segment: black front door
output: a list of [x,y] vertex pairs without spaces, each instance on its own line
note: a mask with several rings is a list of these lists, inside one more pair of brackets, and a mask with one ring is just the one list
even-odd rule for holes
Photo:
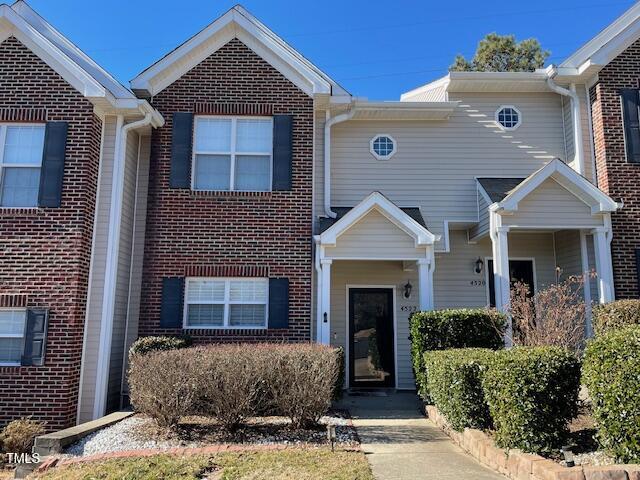
[[[534,281],[533,260],[509,260],[510,282],[511,287],[518,282],[528,285],[530,295],[534,295]],[[489,277],[488,281],[489,287],[490,306],[495,308],[495,291],[493,261],[488,260],[488,271]]]
[[394,343],[393,318],[393,290],[382,288],[354,288],[349,290],[349,359],[350,387],[393,387],[395,383]]

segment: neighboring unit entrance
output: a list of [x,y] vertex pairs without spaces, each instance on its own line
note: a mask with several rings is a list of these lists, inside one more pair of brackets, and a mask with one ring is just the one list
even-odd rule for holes
[[[518,282],[528,285],[530,295],[534,296],[535,290],[534,267],[532,260],[509,260],[509,267],[510,283],[511,287]],[[489,301],[490,307],[495,307],[495,289],[494,278],[493,261],[488,259],[488,274],[489,296]]]
[[349,288],[349,295],[349,387],[395,387],[394,319],[393,303],[393,288]]

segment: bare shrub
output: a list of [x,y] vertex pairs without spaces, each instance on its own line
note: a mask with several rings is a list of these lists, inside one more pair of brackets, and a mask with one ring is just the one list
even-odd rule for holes
[[280,413],[290,418],[293,428],[306,428],[317,423],[322,415],[326,413],[330,406],[333,391],[339,375],[340,363],[340,358],[332,348],[314,344],[282,346],[273,351],[273,363],[269,370],[270,375],[267,381],[268,390],[276,408]]
[[45,433],[45,424],[34,420],[30,418],[24,418],[10,421],[4,428],[0,434],[0,451],[8,453],[30,453],[34,442],[34,438]]
[[202,368],[202,356],[200,349],[192,348],[185,349],[153,352],[142,355],[132,355],[128,375],[131,403],[137,411],[147,414],[156,420],[159,426],[169,428],[174,427],[182,417],[192,413],[200,397],[201,388],[198,370]]
[[[586,321],[586,307],[582,294],[584,282],[584,276],[573,276],[563,281],[558,280],[553,284],[537,292],[532,296],[528,285],[518,282],[512,288],[511,304],[509,312],[513,323],[513,344],[525,346],[557,346],[576,351],[583,347]],[[560,273],[558,268],[558,279]]]

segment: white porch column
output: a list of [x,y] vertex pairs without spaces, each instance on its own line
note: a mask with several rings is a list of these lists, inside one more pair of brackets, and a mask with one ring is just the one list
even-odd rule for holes
[[321,323],[319,328],[320,334],[319,343],[330,345],[330,327],[331,323],[330,318],[330,297],[331,275],[331,269],[332,259],[321,259],[321,297],[320,314],[319,318]]
[[610,245],[607,237],[608,229],[604,227],[594,229],[592,232],[594,240],[594,244],[596,263],[597,277],[599,296],[599,303],[603,304],[614,300],[614,289]]
[[584,230],[580,230],[580,237],[581,265],[582,268],[583,282],[583,293],[585,305],[585,317],[586,315],[585,335],[589,338],[593,337],[592,311],[591,300],[591,278],[589,268],[589,264],[586,234],[587,234]]
[[[499,311],[504,312],[508,311],[510,302],[510,281],[509,262],[508,237],[509,227],[497,226],[492,237],[495,297],[496,307]],[[505,334],[505,344],[507,347],[512,346],[512,325],[511,318],[508,318]]]
[[434,309],[433,292],[433,273],[434,267],[432,259],[425,258],[417,260],[419,288],[419,307],[421,311],[426,311]]

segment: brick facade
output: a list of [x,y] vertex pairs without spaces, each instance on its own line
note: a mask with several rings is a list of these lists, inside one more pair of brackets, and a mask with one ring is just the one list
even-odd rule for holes
[[46,421],[49,430],[70,426],[75,423],[93,226],[100,146],[101,122],[93,113],[93,105],[15,38],[11,37],[0,44],[0,114],[3,121],[67,121],[69,125],[61,208],[0,209],[0,250],[2,257],[0,264],[0,296],[3,306],[24,306],[50,309],[45,366],[0,367],[0,426],[13,418],[32,415],[36,419]]
[[613,230],[612,255],[616,293],[616,298],[638,298],[639,294],[636,267],[635,249],[640,247],[640,165],[626,162],[622,113],[619,90],[623,88],[638,89],[640,78],[640,41],[636,41],[633,45],[606,66],[598,75],[600,81],[590,89],[590,98],[592,110],[595,151],[598,186],[615,200],[624,202],[624,208],[612,215]]
[[[309,341],[311,336],[312,158],[313,134],[313,100],[238,40],[235,38],[150,100],[164,117],[167,125],[153,131],[142,295],[139,330],[141,336],[153,334],[174,334],[180,331],[161,329],[159,324],[162,278],[188,274],[195,271],[230,272],[251,275],[258,271],[271,277],[288,277],[290,284],[290,320],[288,330],[189,330],[198,341],[249,341],[266,340]],[[193,192],[187,189],[169,189],[169,179],[173,112],[240,114],[293,114],[293,187],[291,191],[249,193],[233,192]]]

